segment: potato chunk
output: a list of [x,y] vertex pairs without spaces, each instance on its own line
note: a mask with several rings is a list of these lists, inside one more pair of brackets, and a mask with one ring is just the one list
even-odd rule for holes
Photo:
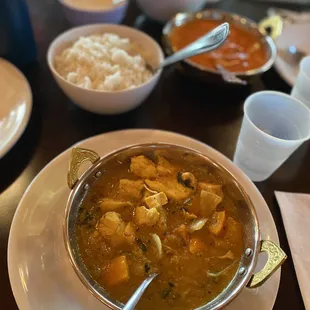
[[140,156],[135,156],[131,158],[130,171],[137,176],[138,176],[144,179],[145,178],[154,178],[157,176],[157,172],[156,167],[153,161],[152,161],[143,155],[138,155]]
[[203,190],[201,190],[200,197],[200,207],[201,215],[205,217],[209,217],[215,210],[217,206],[222,200],[222,198],[214,193]]
[[223,198],[224,195],[223,194],[222,185],[209,183],[204,182],[200,182],[199,185],[200,188],[205,191],[213,193],[217,195],[222,198]]
[[218,212],[214,212],[211,219],[211,222],[208,228],[209,230],[212,234],[217,236],[218,235],[222,232],[224,225],[226,217],[226,213],[225,211],[222,211]]
[[109,286],[119,285],[120,284],[128,281],[130,277],[129,274],[129,270],[126,256],[122,255],[112,260],[105,273],[105,277],[106,281]]
[[164,192],[167,196],[167,197],[172,199],[176,201],[182,201],[188,198],[192,195],[193,191],[192,189],[186,187],[178,182],[176,179],[172,178],[162,178],[157,181],[153,181],[148,179],[144,181],[150,189],[160,192]]
[[162,192],[156,194],[145,198],[145,202],[149,208],[157,208],[161,207],[169,202],[168,201],[166,194]]
[[135,219],[138,225],[141,225],[152,226],[156,224],[159,218],[160,214],[157,210],[158,209],[154,208],[148,209],[143,206],[139,207],[137,207],[135,213]]
[[109,211],[113,211],[119,209],[123,207],[131,207],[133,206],[131,202],[125,201],[119,201],[109,198],[104,198],[100,203],[99,205],[100,209],[104,212]]
[[141,196],[142,191],[144,187],[144,183],[143,180],[137,180],[121,179],[119,182],[119,193],[122,197],[132,199],[139,199]]

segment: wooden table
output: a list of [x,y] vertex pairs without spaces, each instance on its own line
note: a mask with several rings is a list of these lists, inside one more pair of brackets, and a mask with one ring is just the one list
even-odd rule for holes
[[[217,149],[230,158],[232,158],[242,118],[242,107],[244,100],[250,93],[258,90],[267,89],[289,92],[290,88],[285,84],[274,70],[270,70],[250,89],[226,91],[222,88],[196,84],[181,76],[172,67],[165,70],[159,84],[149,98],[137,109],[121,116],[97,116],[79,109],[62,93],[51,76],[46,63],[46,52],[51,40],[69,27],[56,0],[28,0],[39,52],[38,63],[23,70],[31,85],[33,93],[33,110],[28,127],[18,143],[0,162],[1,179],[0,186],[0,274],[1,308],[6,310],[17,309],[10,286],[7,269],[7,244],[11,222],[17,206],[26,188],[41,169],[57,155],[78,141],[100,133],[127,128],[155,128],[173,131],[193,137]],[[273,191],[278,190],[310,193],[310,151],[308,143],[297,151],[270,179],[257,185],[267,202],[273,215],[278,231],[282,247],[289,256],[283,267],[279,292],[274,309],[304,309],[303,303],[295,273],[279,209]],[[268,5],[247,0],[224,0],[218,7],[247,16],[257,21],[265,16]],[[141,17],[137,18],[140,13],[133,0],[124,23],[131,25],[137,25],[159,41],[161,34],[161,25]]]

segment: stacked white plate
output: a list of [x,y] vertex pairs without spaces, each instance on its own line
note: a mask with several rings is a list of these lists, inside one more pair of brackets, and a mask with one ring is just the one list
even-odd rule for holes
[[31,90],[26,78],[24,76],[16,67],[7,61],[0,58],[0,91],[1,95],[0,112],[0,158],[4,156],[13,146],[17,142],[24,130],[29,120],[32,106],[32,95]]
[[[310,55],[310,42],[309,38],[310,28],[310,23],[304,23],[300,24],[285,24],[283,31],[280,37],[276,40],[276,44],[279,50],[281,49],[284,50],[293,45],[299,50],[303,52],[307,55]],[[299,70],[299,63],[290,63],[285,60],[279,54],[275,63],[275,67],[278,72],[283,79],[291,86],[295,85],[296,80]]]

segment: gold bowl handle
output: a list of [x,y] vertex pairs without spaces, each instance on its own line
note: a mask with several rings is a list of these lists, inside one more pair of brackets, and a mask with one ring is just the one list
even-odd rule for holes
[[283,18],[278,15],[273,15],[275,16],[268,17],[262,20],[259,24],[259,29],[261,33],[266,34],[268,34],[267,33],[266,29],[269,28],[270,29],[270,33],[269,36],[274,40],[276,40],[281,34],[283,29],[284,23]]
[[93,164],[97,162],[100,158],[98,154],[95,152],[87,149],[79,148],[73,148],[71,152],[70,159],[69,168],[67,176],[67,183],[69,188],[72,189],[78,181],[78,171],[80,167],[85,161],[89,161]]
[[260,252],[266,252],[268,255],[268,259],[266,264],[261,271],[260,271],[252,276],[248,284],[247,283],[247,287],[251,288],[255,288],[265,283],[278,268],[283,264],[287,257],[286,255],[280,247],[273,242],[269,240],[265,240],[261,241],[261,247]]

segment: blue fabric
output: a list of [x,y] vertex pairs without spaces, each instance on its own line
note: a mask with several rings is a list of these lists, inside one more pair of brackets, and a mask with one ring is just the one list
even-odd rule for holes
[[36,46],[27,6],[26,2],[23,0],[0,0],[0,56],[5,58],[17,65],[27,64],[36,60]]

